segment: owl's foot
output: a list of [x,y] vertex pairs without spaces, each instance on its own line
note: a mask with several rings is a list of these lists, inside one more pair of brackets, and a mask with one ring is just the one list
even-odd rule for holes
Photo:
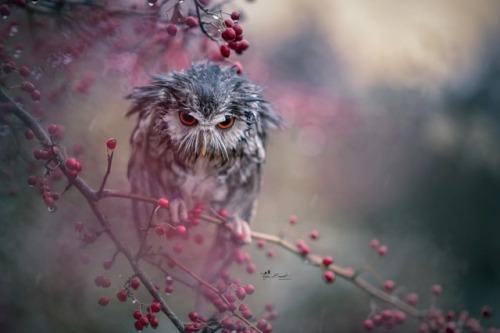
[[173,224],[178,224],[183,221],[187,221],[188,219],[188,214],[187,205],[184,200],[183,200],[179,198],[174,198],[170,203],[169,208],[170,218]]
[[251,243],[251,230],[249,226],[248,222],[242,219],[237,216],[234,216],[229,219],[229,223],[231,224],[233,238],[239,243],[247,244]]

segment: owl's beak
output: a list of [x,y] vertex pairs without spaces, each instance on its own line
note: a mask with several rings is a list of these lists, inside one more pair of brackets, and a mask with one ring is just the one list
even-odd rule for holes
[[200,142],[200,152],[202,156],[205,156],[207,151],[207,147],[205,134],[203,133],[201,133]]
[[201,145],[201,155],[204,156],[206,155],[206,150],[207,152],[206,145],[205,141],[204,140]]

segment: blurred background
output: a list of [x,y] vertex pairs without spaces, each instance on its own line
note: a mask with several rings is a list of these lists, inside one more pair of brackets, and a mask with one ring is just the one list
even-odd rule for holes
[[[431,306],[430,287],[435,283],[443,284],[443,295],[434,304],[444,310],[467,310],[476,317],[485,304],[500,310],[500,46],[500,3],[485,0],[471,1],[369,1],[351,0],[309,1],[236,1],[228,7],[245,12],[244,29],[252,48],[240,60],[248,76],[265,87],[265,94],[287,119],[288,127],[272,136],[258,213],[252,229],[275,234],[284,232],[291,239],[307,239],[312,229],[320,230],[319,240],[310,243],[314,252],[334,257],[337,264],[361,269],[369,263],[378,273],[365,276],[376,285],[389,278],[397,282],[396,294],[404,298],[410,291],[419,293],[421,309]],[[104,242],[88,250],[93,258],[89,266],[79,265],[78,259],[60,250],[74,241],[73,223],[78,219],[93,224],[91,214],[81,209],[81,198],[75,193],[69,193],[57,213],[51,215],[34,191],[26,187],[22,169],[1,173],[0,232],[0,321],[8,332],[134,332],[132,320],[124,319],[133,304],[99,308],[95,302],[102,292],[93,285],[93,279],[101,270],[100,263],[114,253]],[[256,286],[256,292],[248,302],[257,308],[271,302],[280,314],[274,324],[275,332],[363,332],[362,324],[376,303],[347,281],[338,280],[332,285],[324,285],[321,272],[276,247],[271,260],[253,244],[248,247],[259,270],[250,276],[239,271],[243,280]],[[122,117],[129,105],[123,98],[131,86],[100,70],[90,58],[78,66],[79,71],[98,73],[88,95],[67,94],[47,113],[65,126],[67,142],[80,142],[85,150],[84,176],[96,187],[104,173],[106,153],[103,142],[110,136],[119,139],[109,187],[127,189],[128,137],[135,121]],[[2,150],[29,160],[31,153],[9,149],[16,146],[13,134],[2,136]],[[389,253],[384,259],[374,255],[368,244],[373,237],[389,247]],[[268,270],[291,275],[290,281],[262,280],[258,272]],[[126,202],[110,206],[110,213],[117,225]],[[123,262],[110,275],[118,281],[129,273]],[[416,332],[417,322],[409,319],[406,325],[392,330],[398,332]],[[500,326],[498,316],[483,322],[484,326]],[[299,223],[292,228],[288,226],[288,217],[296,214]],[[189,309],[191,304],[181,297],[178,306]]]

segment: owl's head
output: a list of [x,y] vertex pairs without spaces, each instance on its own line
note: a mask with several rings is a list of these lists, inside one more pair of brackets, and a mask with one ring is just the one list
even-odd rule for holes
[[152,85],[137,88],[127,97],[134,100],[132,108],[128,114],[139,113],[139,127],[142,120],[148,127],[148,140],[160,146],[154,149],[170,148],[174,150],[179,158],[188,161],[196,160],[199,156],[225,161],[244,150],[258,160],[263,160],[266,136],[269,129],[279,127],[282,123],[282,118],[261,95],[261,88],[236,73],[236,69],[231,67],[221,68],[218,64],[210,63],[194,64],[185,72],[172,72],[166,75],[154,75]]

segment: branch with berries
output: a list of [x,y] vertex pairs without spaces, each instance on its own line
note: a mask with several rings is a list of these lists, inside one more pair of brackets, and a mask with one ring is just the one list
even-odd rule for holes
[[[142,195],[104,188],[111,169],[114,153],[117,143],[115,139],[107,139],[106,146],[108,151],[107,168],[98,190],[94,190],[79,176],[82,166],[76,158],[67,156],[64,147],[56,142],[59,129],[58,125],[52,124],[45,130],[36,119],[15,102],[1,88],[0,101],[9,107],[3,109],[22,121],[28,129],[25,135],[28,139],[37,138],[42,148],[34,151],[34,157],[43,161],[46,172],[39,178],[32,176],[28,177],[28,185],[39,186],[41,196],[50,211],[56,210],[59,197],[74,186],[85,199],[100,225],[101,232],[83,232],[84,226],[80,221],[75,226],[85,244],[90,244],[103,235],[107,235],[116,247],[113,258],[106,263],[110,268],[119,253],[126,258],[134,273],[116,294],[116,298],[122,302],[132,298],[140,307],[134,314],[136,329],[140,330],[149,325],[158,327],[157,312],[163,312],[180,332],[214,332],[221,329],[242,331],[246,329],[256,332],[270,332],[272,327],[269,321],[277,317],[272,307],[260,318],[256,319],[248,306],[241,301],[248,295],[254,294],[254,287],[249,284],[245,285],[229,276],[226,269],[233,262],[245,264],[247,273],[254,273],[256,268],[246,253],[233,242],[231,224],[227,222],[227,211],[214,213],[200,205],[196,206],[190,214],[190,220],[177,226],[166,222],[158,222],[156,216],[160,210],[169,210],[169,199],[146,197]],[[449,311],[445,313],[436,308],[421,310],[417,308],[418,295],[410,292],[404,301],[392,294],[396,284],[391,280],[384,281],[381,287],[377,287],[362,276],[372,269],[366,268],[356,270],[335,265],[332,256],[324,256],[312,252],[309,244],[302,239],[293,243],[285,239],[285,235],[279,236],[253,231],[251,236],[259,249],[271,244],[284,250],[320,269],[327,284],[334,282],[337,277],[345,279],[385,305],[377,307],[362,324],[368,330],[383,325],[390,326],[404,323],[407,314],[422,321],[420,332],[480,332],[482,328],[479,319],[491,316],[491,310],[485,307],[478,318],[461,313],[458,317]],[[216,270],[217,276],[210,280],[203,279],[187,266],[174,257],[184,250],[181,242],[175,243],[170,253],[155,247],[150,237],[164,237],[168,239],[181,239],[203,221],[227,232],[226,242],[232,249],[225,263]],[[105,198],[121,198],[151,203],[151,217],[138,250],[134,252],[115,232],[99,202]],[[207,317],[194,312],[188,314],[189,322],[183,322],[161,294],[158,287],[149,277],[144,265],[149,265],[161,271],[169,278],[165,287],[167,293],[173,292],[173,281],[179,281],[204,297],[214,307],[216,315]],[[52,191],[53,177],[60,170],[69,183],[61,194]],[[142,283],[153,299],[150,303],[143,303],[135,298],[134,293]],[[388,255],[388,247],[373,239],[370,245],[379,257]],[[97,276],[95,285],[106,288],[110,286],[110,280],[103,276]],[[175,278],[171,271],[175,268],[188,275],[192,281],[188,282],[182,278]],[[442,293],[441,285],[434,285],[431,293],[436,297]],[[109,296],[102,296],[97,302],[105,307],[110,301]],[[319,231],[314,230],[309,233],[312,241],[319,239]],[[201,244],[204,240],[202,235],[195,235],[194,241]],[[297,225],[297,218],[292,216],[289,220],[290,225]],[[272,255],[270,248],[267,254]]]

